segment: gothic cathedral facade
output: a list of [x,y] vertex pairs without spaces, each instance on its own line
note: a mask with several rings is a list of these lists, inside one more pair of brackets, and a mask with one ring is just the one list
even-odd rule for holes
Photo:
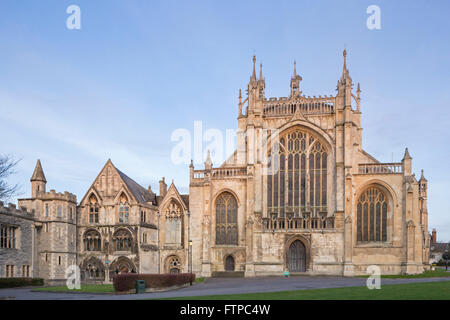
[[420,273],[429,267],[429,244],[427,198],[427,181],[422,174],[418,181],[412,171],[412,160],[407,148],[400,163],[382,163],[363,150],[359,83],[355,91],[346,63],[346,54],[344,50],[344,65],[335,96],[306,97],[301,90],[301,78],[294,69],[291,79],[289,97],[266,99],[265,82],[261,69],[257,78],[254,58],[246,99],[239,95],[237,149],[223,164],[214,167],[209,154],[202,170],[190,168],[189,195],[180,194],[173,182],[168,188],[164,178],[160,181],[159,196],[149,187],[144,188],[119,170],[109,159],[79,203],[71,193],[46,192],[46,179],[39,160],[31,179],[33,197],[19,200],[19,207],[28,212],[27,219],[33,221],[33,243],[32,274],[51,280],[64,280],[67,266],[74,264],[80,267],[82,279],[86,281],[110,281],[114,274],[126,272],[161,273],[193,272],[206,277],[224,274],[247,276],[281,275],[285,272],[353,276],[367,273],[368,266],[377,265],[383,274]]

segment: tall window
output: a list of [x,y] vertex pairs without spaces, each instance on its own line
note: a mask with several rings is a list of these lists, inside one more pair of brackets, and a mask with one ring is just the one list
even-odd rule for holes
[[216,244],[221,245],[237,245],[238,243],[237,211],[237,202],[235,198],[232,194],[228,192],[224,192],[217,198],[216,203]]
[[297,129],[284,135],[272,148],[269,161],[267,183],[267,195],[268,213],[272,215],[278,215],[282,217],[286,214],[290,216],[302,217],[308,215],[315,217],[327,215],[327,162],[328,154],[326,149],[322,143],[314,136],[308,132]]
[[116,251],[130,251],[131,249],[132,240],[131,235],[127,230],[121,229],[114,235],[114,239]]
[[62,207],[60,204],[57,208],[57,217],[60,218],[62,217]]
[[142,223],[146,223],[147,219],[146,218],[146,212],[145,210],[141,210],[140,218],[141,222]]
[[4,224],[0,225],[0,248],[4,248],[15,249],[16,247],[16,231],[17,227],[8,226]]
[[128,200],[126,196],[122,193],[120,197],[119,210],[119,223],[128,223],[129,217],[129,209]]
[[48,217],[49,217],[49,205],[47,204],[45,204],[45,216]]
[[99,223],[99,206],[98,201],[95,195],[91,195],[89,199],[89,223],[93,224],[94,223]]
[[119,211],[119,222],[122,223],[128,223],[129,217],[129,209],[128,205],[124,204],[120,204]]
[[183,219],[182,210],[180,206],[176,202],[172,200],[166,209],[165,219],[165,243],[175,245],[182,245],[183,241],[183,232],[182,223]]
[[85,233],[83,241],[84,241],[85,251],[100,251],[101,249],[101,236],[99,232],[94,230],[91,230]]
[[387,197],[378,187],[370,187],[359,197],[357,205],[357,241],[360,242],[387,241]]

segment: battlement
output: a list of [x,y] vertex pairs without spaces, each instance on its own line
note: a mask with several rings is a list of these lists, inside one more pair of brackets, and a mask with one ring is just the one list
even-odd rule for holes
[[29,211],[27,208],[23,207],[17,208],[16,204],[9,203],[6,207],[2,201],[0,201],[0,214],[10,214],[21,215],[27,217],[34,217],[35,213],[35,210],[33,209]]
[[295,96],[290,98],[285,97],[277,98],[270,98],[263,101],[263,114],[267,117],[276,117],[293,115],[298,109],[303,115],[333,114],[334,112],[335,96],[321,96],[317,97],[315,96],[311,97],[301,96]]
[[64,193],[57,192],[53,189],[52,188],[49,192],[41,193],[38,194],[38,198],[41,200],[57,200],[68,201],[72,202],[77,203],[77,199],[75,194],[69,193],[68,191],[64,191]]
[[322,95],[317,96],[319,97],[313,96],[314,97],[302,95],[301,96],[289,97],[270,97],[269,99],[265,99],[264,102],[284,102],[292,100],[298,101],[299,100],[308,100],[311,102],[320,102],[324,100],[334,99],[335,97],[331,95],[330,96],[326,95],[322,96]]

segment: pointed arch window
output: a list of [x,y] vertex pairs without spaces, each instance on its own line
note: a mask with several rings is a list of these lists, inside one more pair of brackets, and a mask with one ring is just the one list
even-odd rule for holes
[[165,243],[171,245],[183,245],[183,216],[182,209],[176,201],[172,200],[166,209],[165,216]]
[[89,199],[89,223],[91,224],[95,223],[99,223],[99,206],[97,197],[93,194],[92,194]]
[[101,236],[99,232],[95,230],[91,230],[87,232],[86,232],[83,239],[84,243],[84,247],[85,251],[101,251]]
[[238,237],[237,214],[237,202],[234,196],[229,192],[224,192],[217,198],[216,203],[216,244],[221,245],[238,245]]
[[129,251],[131,250],[132,242],[132,237],[129,231],[122,229],[121,229],[114,235],[114,239],[115,247],[116,251]]
[[388,200],[384,192],[380,188],[373,186],[375,187],[370,187],[363,193],[360,196],[357,203],[357,242],[383,242],[387,241],[387,220]]
[[119,211],[119,223],[128,223],[129,219],[129,209],[128,200],[127,198],[123,193],[120,198]]
[[327,216],[327,171],[328,152],[324,145],[318,138],[307,131],[295,129],[282,136],[273,146],[270,151],[267,181],[267,202],[268,214],[283,217],[287,214],[297,217],[303,217],[310,216],[314,217]]

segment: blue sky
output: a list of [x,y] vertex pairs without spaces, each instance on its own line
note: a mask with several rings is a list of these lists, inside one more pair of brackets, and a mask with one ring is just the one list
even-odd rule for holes
[[[187,192],[189,171],[186,165],[175,165],[169,160],[172,148],[171,133],[178,128],[193,130],[194,120],[203,120],[203,128],[236,129],[238,89],[246,87],[251,71],[251,57],[255,53],[258,61],[263,63],[267,97],[288,95],[293,60],[297,60],[297,71],[303,77],[302,90],[307,95],[333,95],[342,69],[342,49],[347,46],[350,73],[354,81],[362,84],[363,148],[383,162],[400,161],[407,145],[413,158],[413,170],[418,176],[422,167],[429,182],[429,226],[438,228],[438,240],[450,241],[449,157],[450,85],[450,3],[446,1],[153,1],[86,0],[58,1],[10,0],[0,2],[0,38],[2,42],[0,53],[0,120],[3,136],[0,153],[12,154],[22,160],[10,182],[22,184],[23,197],[30,194],[29,180],[37,158],[41,159],[50,189],[71,191],[81,198],[109,157],[118,168],[143,185],[151,185],[157,190],[157,181],[164,175],[168,181],[174,180],[182,192]],[[375,3],[381,7],[381,30],[366,29],[366,7]],[[81,7],[81,30],[68,30],[66,9],[71,3]]]

